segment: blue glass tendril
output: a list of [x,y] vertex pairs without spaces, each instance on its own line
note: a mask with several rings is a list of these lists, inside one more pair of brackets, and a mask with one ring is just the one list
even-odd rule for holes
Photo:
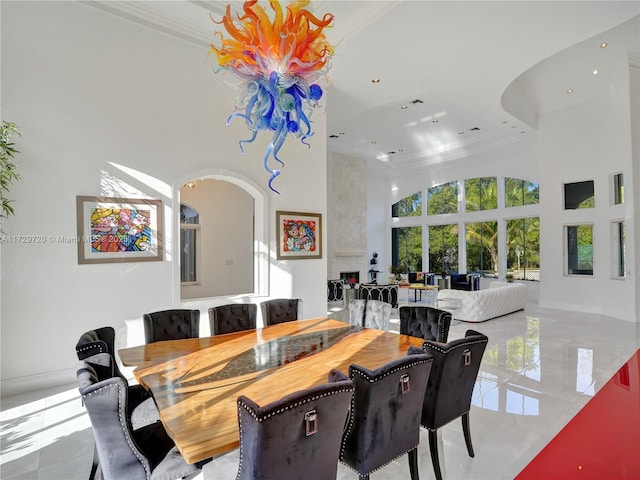
[[271,156],[280,167],[284,167],[284,163],[279,157],[280,150],[286,139],[288,134],[298,137],[303,144],[310,147],[306,140],[313,135],[309,118],[304,109],[314,107],[323,94],[322,88],[316,84],[308,85],[304,79],[287,75],[280,75],[276,72],[271,72],[270,77],[248,82],[246,89],[248,98],[244,109],[244,113],[236,112],[230,115],[227,120],[227,127],[233,118],[239,117],[244,119],[248,127],[252,132],[251,136],[238,142],[240,150],[244,153],[243,144],[253,142],[259,130],[269,130],[273,131],[272,139],[266,149],[263,161],[264,166],[271,176],[268,182],[269,189],[278,194],[281,193],[272,186],[273,182],[281,172],[277,169],[270,166]]

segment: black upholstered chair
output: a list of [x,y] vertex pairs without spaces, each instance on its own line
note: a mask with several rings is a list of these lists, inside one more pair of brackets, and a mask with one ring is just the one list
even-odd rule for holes
[[452,318],[452,313],[427,306],[412,306],[401,306],[399,310],[400,326],[400,333],[428,340],[446,343]]
[[264,326],[272,325],[285,322],[298,320],[302,318],[302,309],[303,303],[302,299],[274,299],[265,301],[260,304],[263,321]]
[[349,420],[343,438],[340,456],[341,462],[353,469],[358,473],[360,479],[368,479],[370,474],[408,452],[411,480],[418,480],[417,448],[420,437],[420,419],[432,358],[416,347],[417,354],[411,354],[404,358],[393,361],[373,371],[354,364],[349,367],[349,375],[355,386],[355,392],[350,411]]
[[186,463],[159,421],[136,430],[132,429],[130,422],[126,421],[129,390],[125,381],[119,376],[98,380],[113,368],[108,354],[98,354],[101,358],[89,357],[79,362],[77,368],[77,377],[80,393],[91,422],[103,480],[118,480],[177,479],[198,473],[200,465],[190,465]]
[[[159,413],[152,396],[139,384],[129,385],[127,380],[118,367],[115,356],[115,331],[112,327],[108,326],[89,331],[81,335],[76,345],[76,353],[79,361],[92,357],[98,376],[96,380],[100,381],[115,377],[121,378],[127,387],[127,418],[134,430],[154,423],[159,421]],[[96,448],[94,452],[93,462],[89,479],[94,479],[99,462]]]
[[469,416],[472,394],[481,362],[488,340],[487,336],[473,330],[467,330],[465,338],[450,341],[444,345],[436,342],[425,341],[422,349],[433,356],[433,361],[422,411],[421,425],[427,428],[431,455],[435,475],[438,480],[442,479],[438,453],[437,430],[457,418],[462,417],[463,431],[467,449],[470,456],[474,456],[469,424]]
[[210,327],[212,335],[224,334],[229,333],[247,330],[256,329],[257,306],[254,304],[228,304],[209,308],[208,312],[209,316]]
[[329,377],[329,383],[293,393],[267,405],[260,406],[245,396],[238,397],[238,413],[240,436],[240,461],[237,480],[295,480],[303,478],[307,480],[330,480],[336,478],[341,439],[354,388],[352,382],[342,372],[332,371]]
[[158,341],[194,338],[199,338],[199,328],[200,310],[178,309],[173,309],[143,314],[143,320],[146,344]]

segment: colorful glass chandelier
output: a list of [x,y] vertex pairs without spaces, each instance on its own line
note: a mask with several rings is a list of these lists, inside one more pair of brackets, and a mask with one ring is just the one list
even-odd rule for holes
[[226,29],[227,37],[220,31],[213,33],[217,44],[212,44],[209,53],[215,53],[221,71],[230,71],[243,82],[243,92],[236,98],[236,111],[227,118],[227,127],[234,118],[243,119],[251,133],[251,137],[239,141],[240,150],[244,153],[243,143],[253,143],[259,131],[272,131],[272,138],[264,153],[263,163],[270,176],[268,186],[274,193],[279,193],[272,185],[284,164],[279,155],[280,149],[289,135],[295,136],[308,147],[307,138],[313,135],[309,116],[323,94],[322,87],[315,82],[328,71],[330,59],[334,51],[322,31],[332,23],[334,15],[326,13],[321,20],[304,8],[309,4],[309,0],[294,1],[283,10],[278,0],[269,1],[272,15],[256,0],[246,0],[243,5],[242,13],[233,16],[229,4],[221,21],[212,20]]

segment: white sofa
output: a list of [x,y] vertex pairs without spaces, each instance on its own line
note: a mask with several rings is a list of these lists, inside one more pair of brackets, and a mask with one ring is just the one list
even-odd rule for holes
[[467,291],[446,289],[438,291],[438,308],[451,311],[454,318],[468,322],[480,322],[524,309],[527,299],[527,287],[520,283],[512,283],[493,281],[487,290]]

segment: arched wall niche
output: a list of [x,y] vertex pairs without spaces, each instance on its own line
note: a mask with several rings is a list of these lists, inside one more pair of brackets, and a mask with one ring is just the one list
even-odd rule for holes
[[[172,211],[177,213],[172,218],[173,237],[175,240],[174,257],[169,259],[174,263],[174,297],[177,304],[203,298],[225,298],[235,301],[256,296],[265,296],[268,291],[268,197],[265,191],[250,179],[232,171],[218,169],[190,172],[179,178],[173,186],[174,202]],[[182,201],[192,207],[197,207],[202,216],[201,225],[203,237],[211,233],[210,239],[217,238],[214,242],[220,245],[232,245],[228,252],[206,242],[200,248],[200,254],[207,257],[207,262],[200,262],[201,267],[210,269],[202,272],[204,281],[210,285],[213,278],[218,290],[212,292],[196,284],[185,287],[181,284],[180,262],[181,258],[180,241],[181,235],[180,208]],[[198,203],[190,191],[195,192],[200,188],[210,188],[217,185],[224,191],[224,195],[210,193],[202,197],[206,201]],[[215,225],[206,225],[207,209],[216,214]],[[246,262],[250,250],[252,261]],[[252,215],[252,221],[246,217]],[[187,187],[191,183],[193,188]],[[233,227],[237,221],[237,228]],[[246,206],[252,204],[253,208]]]

